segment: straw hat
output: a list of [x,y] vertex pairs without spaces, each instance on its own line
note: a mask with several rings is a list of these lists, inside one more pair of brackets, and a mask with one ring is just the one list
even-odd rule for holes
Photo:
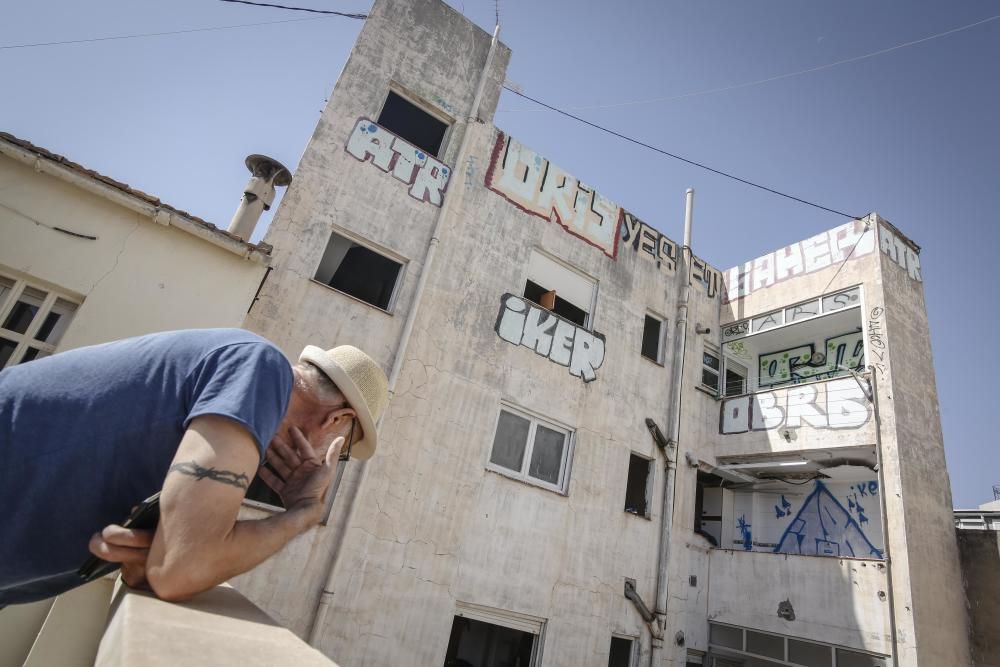
[[363,439],[355,443],[350,451],[352,457],[361,460],[368,459],[374,454],[378,439],[376,422],[382,414],[388,401],[388,382],[385,374],[375,361],[360,349],[349,345],[339,346],[326,351],[317,346],[305,346],[298,360],[313,364],[323,371],[335,384],[355,411],[363,429]]

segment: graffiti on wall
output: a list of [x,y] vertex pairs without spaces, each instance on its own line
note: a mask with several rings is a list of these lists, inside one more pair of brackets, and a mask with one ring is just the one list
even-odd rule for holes
[[623,210],[618,206],[538,154],[501,132],[497,137],[489,169],[486,176],[486,186],[529,214],[558,223],[572,234],[599,248],[612,259],[617,255],[618,229]]
[[862,427],[869,421],[871,414],[868,398],[853,377],[848,377],[821,383],[812,383],[726,399],[721,403],[720,433],[728,435],[755,431],[781,429],[794,429],[806,426],[818,429],[853,429]]
[[868,322],[868,336],[869,344],[874,361],[873,366],[880,376],[884,376],[886,369],[885,359],[886,357],[886,341],[882,323],[883,308],[879,306],[874,306],[870,312]]
[[450,168],[430,155],[368,119],[360,118],[356,123],[346,145],[346,152],[362,162],[369,161],[384,172],[391,173],[394,178],[410,186],[408,192],[413,198],[441,207],[451,174]]
[[864,370],[864,344],[861,331],[843,334],[825,339],[824,352],[816,352],[812,343],[781,351],[759,355],[759,386],[763,387],[835,377],[843,373],[845,367],[859,372]]
[[854,220],[849,223],[778,250],[724,272],[726,289],[723,294],[723,303],[733,301],[786,280],[822,270],[848,260],[848,255],[851,261],[866,256],[875,250],[875,239],[869,222],[862,220]]
[[[881,558],[883,554],[866,535],[862,526],[870,521],[864,513],[865,509],[858,501],[857,490],[848,497],[848,508],[841,503],[822,481],[816,479],[814,488],[790,522],[774,550],[777,553],[842,557]],[[869,492],[874,496],[878,491],[877,482],[873,481],[855,485],[864,493]]]
[[603,364],[605,353],[605,337],[601,334],[590,331],[525,299],[508,293],[503,295],[494,330],[500,338],[515,345],[521,345],[532,349],[538,354],[561,366],[568,367],[570,374],[579,377],[586,383],[596,379],[596,371]]
[[630,213],[622,211],[621,240],[625,247],[631,247],[633,251],[645,260],[653,262],[663,272],[672,273],[676,268],[678,245],[660,232]]
[[880,250],[899,266],[906,271],[909,277],[918,282],[922,282],[918,251],[912,247],[886,226],[879,225],[879,242]]

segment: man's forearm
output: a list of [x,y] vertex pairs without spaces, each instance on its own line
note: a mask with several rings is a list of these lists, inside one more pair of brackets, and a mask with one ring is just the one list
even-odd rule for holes
[[277,552],[295,537],[319,523],[322,505],[311,504],[294,507],[263,520],[237,521],[227,535],[213,542],[190,543],[181,539],[165,549],[159,562],[147,562],[147,581],[159,597],[169,600],[186,599],[253,568]]

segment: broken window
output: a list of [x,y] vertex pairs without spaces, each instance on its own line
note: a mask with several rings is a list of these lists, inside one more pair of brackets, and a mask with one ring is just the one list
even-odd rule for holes
[[697,474],[694,525],[694,531],[704,537],[714,546],[719,547],[722,538],[723,490],[722,485],[723,481],[720,477],[699,470]]
[[631,667],[633,663],[634,642],[632,638],[628,638],[612,636],[611,640],[608,664],[608,667]]
[[332,232],[322,259],[315,275],[316,280],[346,294],[384,310],[390,310],[403,265],[399,262],[339,234]]
[[652,465],[651,460],[636,454],[630,454],[624,511],[645,517],[649,517],[649,494]]
[[446,123],[395,92],[390,91],[376,122],[398,136],[435,157],[439,157],[441,146],[448,127]]
[[664,321],[650,314],[645,315],[642,341],[641,354],[652,361],[661,364],[663,363],[664,344],[664,331],[665,333]]
[[537,634],[533,633],[522,627],[516,628],[508,627],[462,615],[454,617],[451,633],[443,667],[531,667],[535,662]]
[[596,294],[596,284],[593,280],[538,252],[533,252],[529,261],[528,276],[523,293],[524,297],[578,325],[585,327],[589,327]]
[[721,366],[719,353],[707,347],[703,351],[702,374],[701,382],[702,386],[710,390],[714,393],[718,394],[720,387],[720,374]]
[[504,406],[500,412],[490,458],[491,467],[502,469],[504,473],[563,493],[567,485],[569,456],[572,439],[570,430]]
[[0,274],[0,347],[0,369],[51,355],[69,326],[78,307],[77,303],[48,289],[30,285],[24,281]]
[[746,380],[748,371],[746,367],[730,359],[726,359],[725,368],[725,396],[734,396],[746,393]]

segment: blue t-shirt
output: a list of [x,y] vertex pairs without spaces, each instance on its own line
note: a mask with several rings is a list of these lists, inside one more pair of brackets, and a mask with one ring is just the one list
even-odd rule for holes
[[280,350],[263,338],[241,329],[210,329],[161,333],[73,350],[0,371],[0,605],[36,601],[62,592],[80,583],[75,572],[89,556],[88,543],[91,535],[111,523],[120,523],[137,504],[160,489],[187,425],[199,415],[221,415],[245,425],[263,454],[285,414],[293,385],[291,366]]

